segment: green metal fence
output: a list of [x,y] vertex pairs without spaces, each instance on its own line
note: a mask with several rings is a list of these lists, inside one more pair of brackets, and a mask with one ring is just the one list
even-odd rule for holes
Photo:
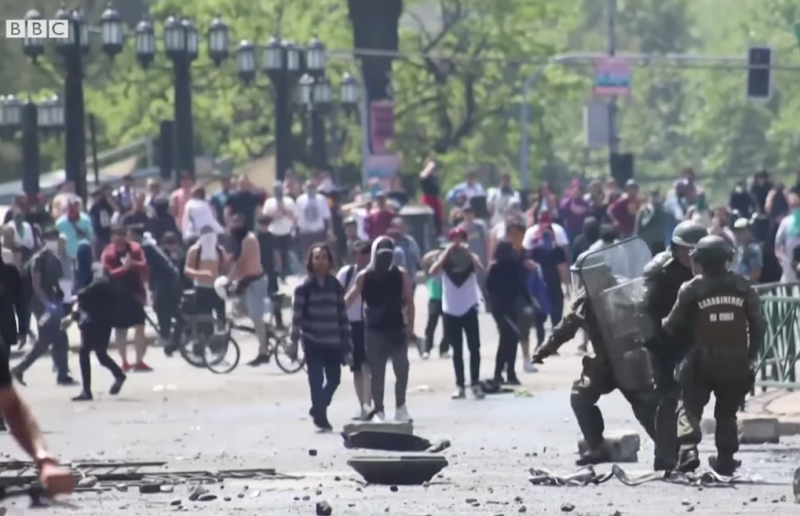
[[800,338],[800,282],[791,282],[760,285],[756,287],[762,299],[762,310],[768,322],[767,330],[759,356],[756,386],[764,390],[768,388],[800,389],[800,385],[797,381],[797,343]]

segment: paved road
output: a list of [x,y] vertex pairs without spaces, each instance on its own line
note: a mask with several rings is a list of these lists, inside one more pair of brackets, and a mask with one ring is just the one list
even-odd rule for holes
[[[798,462],[799,440],[771,448],[754,447],[742,454],[749,473],[784,482],[783,486],[746,486],[735,489],[698,489],[658,484],[629,488],[613,482],[598,487],[576,488],[532,487],[526,482],[528,467],[542,467],[566,473],[573,471],[578,431],[568,404],[568,385],[580,367],[573,343],[539,373],[522,376],[531,397],[500,395],[481,400],[450,401],[453,373],[448,361],[413,359],[409,408],[417,424],[417,433],[431,439],[450,438],[454,446],[445,453],[451,462],[441,478],[427,487],[400,487],[396,493],[384,486],[359,487],[345,462],[354,452],[343,449],[339,435],[315,433],[306,413],[309,405],[304,375],[285,376],[274,366],[254,370],[243,366],[227,377],[188,367],[179,359],[167,359],[156,349],[148,358],[156,372],[134,374],[117,400],[101,393],[111,382],[105,372],[96,366],[97,401],[80,405],[66,401],[76,390],[55,387],[48,359],[34,366],[26,378],[29,387],[23,389],[46,430],[53,450],[66,460],[141,461],[168,460],[170,470],[269,468],[304,477],[298,480],[232,481],[209,489],[220,498],[209,502],[188,502],[186,486],[178,486],[172,494],[141,495],[135,491],[80,494],[74,497],[81,515],[158,515],[176,512],[169,502],[180,498],[189,512],[226,515],[292,515],[315,514],[314,502],[325,499],[333,508],[333,515],[511,515],[525,511],[532,514],[560,513],[563,503],[575,504],[574,515],[665,514],[692,511],[698,514],[790,514],[798,509],[791,502],[789,479]],[[637,428],[622,397],[614,395],[602,402],[609,430]],[[345,381],[330,412],[336,427],[348,422],[356,407],[350,383]],[[485,375],[491,372],[496,333],[488,317],[481,316]],[[631,468],[648,468],[653,444],[645,440],[639,463]],[[14,458],[22,458],[8,437],[1,438],[0,451]],[[254,343],[245,341],[245,359],[254,353]],[[13,505],[10,514],[23,514],[25,506]],[[236,496],[248,485],[244,498]],[[61,508],[47,513],[62,514]]]

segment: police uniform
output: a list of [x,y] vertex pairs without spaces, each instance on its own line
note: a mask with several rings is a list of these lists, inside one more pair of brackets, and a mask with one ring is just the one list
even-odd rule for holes
[[[580,378],[573,383],[570,399],[571,405],[584,438],[591,450],[577,461],[578,465],[596,464],[610,460],[607,450],[603,448],[604,419],[597,403],[601,397],[614,391],[618,386],[613,369],[606,355],[601,330],[590,304],[584,291],[573,303],[569,312],[554,329],[546,344],[541,347],[533,357],[533,361],[539,361],[553,354],[565,343],[572,339],[579,329],[583,329],[591,342],[595,357],[584,356]],[[633,393],[621,391],[630,404],[637,419],[651,438],[655,439],[654,423],[657,400],[652,393]]]
[[655,416],[656,448],[655,470],[672,469],[677,453],[676,430],[676,415],[680,388],[674,378],[675,367],[686,351],[686,336],[679,334],[667,335],[660,326],[662,319],[668,315],[676,300],[681,286],[693,277],[692,269],[685,266],[673,255],[674,247],[692,247],[702,238],[708,234],[705,227],[691,222],[681,222],[673,232],[671,249],[655,256],[644,269],[645,293],[644,305],[646,313],[656,326],[653,338],[647,343],[652,356],[654,372],[659,401]]
[[681,396],[677,419],[677,437],[680,451],[677,469],[690,472],[699,466],[697,447],[702,437],[700,422],[704,408],[713,392],[716,400],[714,415],[716,422],[715,440],[718,454],[712,465],[721,474],[731,475],[739,464],[733,457],[738,450],[737,411],[754,382],[754,364],[758,354],[766,327],[766,321],[761,313],[759,296],[746,278],[727,270],[726,263],[734,257],[732,251],[723,238],[716,236],[702,238],[692,253],[693,258],[705,271],[681,286],[675,306],[663,321],[663,330],[669,334],[688,334],[691,345],[676,374],[681,387]]

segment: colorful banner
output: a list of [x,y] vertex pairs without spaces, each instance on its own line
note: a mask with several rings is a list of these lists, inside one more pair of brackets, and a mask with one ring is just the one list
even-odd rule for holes
[[380,191],[389,191],[394,189],[399,176],[401,163],[398,155],[394,154],[374,154],[367,157],[364,164],[366,171],[368,192],[373,196]]
[[387,152],[388,143],[394,136],[394,107],[392,101],[373,101],[370,106],[370,135],[372,146],[372,152],[375,154],[382,154]]
[[631,93],[631,66],[630,62],[627,58],[605,57],[600,57],[595,62],[593,93],[597,96],[629,96]]

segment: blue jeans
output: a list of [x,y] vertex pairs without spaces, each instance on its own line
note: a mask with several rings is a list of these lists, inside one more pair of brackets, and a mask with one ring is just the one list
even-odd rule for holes
[[305,343],[304,347],[306,359],[307,373],[312,405],[312,413],[315,418],[327,415],[327,410],[338,387],[341,380],[342,354],[340,350],[315,345],[311,343]]

